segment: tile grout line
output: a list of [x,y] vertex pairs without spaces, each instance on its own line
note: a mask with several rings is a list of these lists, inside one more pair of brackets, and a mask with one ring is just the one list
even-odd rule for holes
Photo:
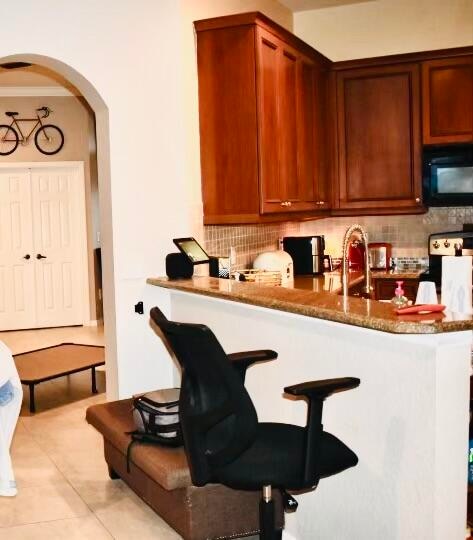
[[[65,481],[88,509],[90,514],[95,518],[106,531],[112,539],[116,539],[106,525],[102,522],[97,514],[93,510],[89,505],[83,498],[64,473],[59,467],[57,463],[54,459],[49,453],[41,444],[41,442],[37,440],[32,432],[28,428],[26,425],[22,425],[34,441],[40,448],[45,454]],[[35,522],[38,523],[46,523],[47,521],[43,522]],[[71,518],[62,518],[65,519],[73,519]],[[50,520],[53,521],[60,521],[58,520]],[[81,518],[78,515],[77,518]]]

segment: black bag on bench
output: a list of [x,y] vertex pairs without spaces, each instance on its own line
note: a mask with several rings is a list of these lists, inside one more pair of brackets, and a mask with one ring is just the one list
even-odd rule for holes
[[154,391],[135,397],[133,401],[133,414],[136,430],[129,433],[132,438],[127,451],[127,471],[130,472],[129,463],[131,451],[133,444],[137,442],[161,444],[174,447],[182,446],[183,442],[181,428],[179,420],[179,402],[180,388],[174,388]]

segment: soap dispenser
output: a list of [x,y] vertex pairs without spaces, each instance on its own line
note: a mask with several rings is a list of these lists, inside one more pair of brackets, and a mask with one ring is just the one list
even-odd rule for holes
[[408,299],[404,296],[403,281],[396,281],[397,287],[395,290],[395,296],[392,298],[391,303],[397,308],[395,309],[399,309],[408,305]]

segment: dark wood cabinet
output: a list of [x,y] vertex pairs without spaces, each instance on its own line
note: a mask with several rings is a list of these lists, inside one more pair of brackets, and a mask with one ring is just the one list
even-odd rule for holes
[[326,142],[318,133],[323,128],[327,97],[326,86],[329,64],[328,60],[292,35],[257,13],[243,16],[229,16],[195,23],[197,34],[202,184],[204,208],[204,224],[233,223],[254,223],[279,220],[290,220],[295,213],[299,218],[327,214],[330,207],[327,169],[328,157],[324,149]]
[[409,300],[415,301],[417,295],[417,291],[419,283],[418,279],[409,278],[407,279],[403,279],[399,277],[394,278],[373,278],[374,283],[375,297],[376,300],[391,300],[394,296],[394,292],[396,288],[396,281],[403,281],[403,287],[405,296]]
[[406,63],[404,64],[345,70],[339,71],[336,76],[338,160],[338,177],[335,207],[341,213],[348,211],[363,212],[367,210],[379,213],[391,213],[423,211],[421,200],[421,162],[419,65]]
[[426,61],[422,63],[422,92],[423,114],[423,144],[439,144],[469,142],[473,142],[473,55]]
[[[328,201],[321,198],[326,193],[320,185],[322,177],[318,175],[317,164],[318,152],[316,140],[317,126],[317,68],[315,62],[308,57],[264,29],[257,28],[257,68],[258,122],[260,138],[260,166],[261,214],[289,212],[314,211],[322,207],[328,208]],[[321,98],[319,104],[323,106]]]
[[196,21],[198,70],[202,185],[205,224],[259,223],[342,215],[414,214],[427,211],[422,202],[422,144],[440,144],[473,141],[473,47],[421,52],[333,63],[292,34],[263,15],[256,12]]

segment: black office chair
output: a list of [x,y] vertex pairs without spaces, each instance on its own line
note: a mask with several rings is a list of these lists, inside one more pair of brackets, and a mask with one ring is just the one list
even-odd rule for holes
[[213,483],[219,483],[235,489],[251,490],[262,489],[260,508],[261,540],[275,540],[282,537],[274,525],[274,505],[271,492],[272,486],[282,490],[286,509],[294,509],[298,503],[285,491],[312,489],[316,487],[320,479],[336,474],[357,464],[358,458],[343,442],[324,430],[321,422],[324,399],[333,393],[356,388],[361,382],[356,378],[341,378],[308,382],[284,388],[287,394],[308,399],[308,422],[305,428],[290,424],[274,423],[258,423],[257,413],[244,386],[246,370],[253,363],[277,358],[277,352],[265,350],[226,354],[211,330],[205,325],[169,321],[155,306],[151,311],[151,320],[157,325],[176,357],[182,369],[180,404],[180,415],[185,449],[193,482],[197,486]]

